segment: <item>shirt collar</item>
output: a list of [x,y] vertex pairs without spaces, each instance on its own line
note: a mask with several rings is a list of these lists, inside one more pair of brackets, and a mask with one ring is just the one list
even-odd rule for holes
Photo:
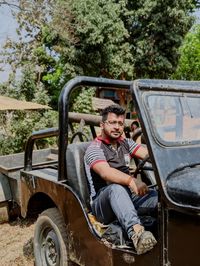
[[[111,138],[107,137],[103,138],[100,134],[98,137],[97,135],[97,139],[107,144],[111,144],[110,139]],[[117,140],[117,141],[119,144],[121,140],[122,141],[124,139],[121,135]]]

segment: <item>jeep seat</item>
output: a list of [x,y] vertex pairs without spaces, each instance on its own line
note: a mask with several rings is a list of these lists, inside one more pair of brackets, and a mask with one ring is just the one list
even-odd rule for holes
[[79,143],[73,143],[68,145],[66,154],[67,176],[67,177],[69,184],[77,194],[82,202],[84,207],[90,210],[90,201],[88,183],[85,171],[84,164],[84,155],[86,150],[90,143],[91,142],[81,142]]

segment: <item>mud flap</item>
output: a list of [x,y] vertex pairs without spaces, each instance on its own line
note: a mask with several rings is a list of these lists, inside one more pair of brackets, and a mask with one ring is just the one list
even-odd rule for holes
[[7,222],[9,220],[9,216],[8,201],[12,199],[12,193],[11,195],[10,185],[8,179],[8,177],[0,173],[0,223]]
[[8,202],[5,202],[3,206],[0,205],[0,224],[4,223],[9,221],[9,213]]

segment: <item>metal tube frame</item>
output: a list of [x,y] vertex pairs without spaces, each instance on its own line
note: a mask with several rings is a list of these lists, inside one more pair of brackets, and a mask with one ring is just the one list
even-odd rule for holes
[[69,116],[68,112],[70,94],[72,93],[74,89],[81,86],[93,87],[103,87],[121,89],[128,89],[130,90],[132,83],[131,81],[116,80],[101,78],[90,77],[82,76],[78,76],[67,83],[62,90],[59,99],[59,143],[58,164],[59,162],[58,171],[58,181],[61,181],[67,179],[66,156],[66,151],[68,143],[68,130]]

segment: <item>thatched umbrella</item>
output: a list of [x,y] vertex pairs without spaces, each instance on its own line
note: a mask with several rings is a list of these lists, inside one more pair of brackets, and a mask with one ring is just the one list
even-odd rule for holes
[[0,96],[0,111],[6,111],[23,110],[29,110],[46,109],[50,109],[52,108],[46,105],[43,105],[31,102],[24,101],[18,100],[17,100],[13,98],[2,96]]

